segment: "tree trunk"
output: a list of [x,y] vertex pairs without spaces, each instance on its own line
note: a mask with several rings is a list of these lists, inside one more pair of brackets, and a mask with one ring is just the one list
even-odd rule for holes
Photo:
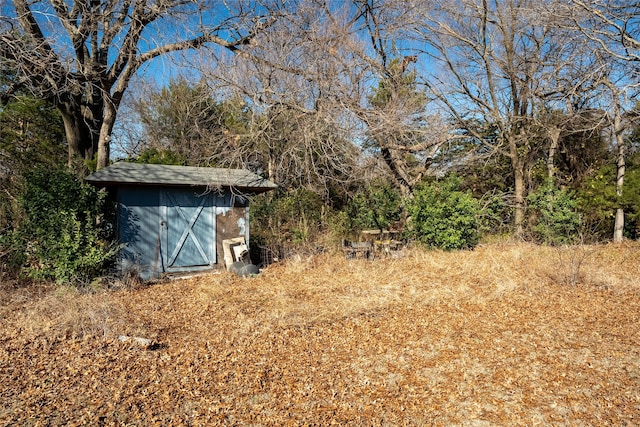
[[511,160],[511,164],[514,176],[514,236],[518,239],[522,238],[524,229],[526,188],[525,181],[525,171],[524,160],[516,142],[516,136],[510,135],[505,135],[509,149],[508,156]]
[[85,169],[84,161],[92,159],[97,150],[97,140],[79,109],[65,103],[57,106],[63,121],[68,147],[68,167],[80,172]]
[[559,143],[560,131],[558,128],[553,128],[549,130],[550,144],[548,152],[547,164],[548,174],[548,178],[551,180],[555,179],[556,168],[555,167],[555,155],[558,148]]
[[268,155],[268,180],[274,183],[276,183],[275,167],[275,151],[273,147],[269,146]]
[[398,187],[403,197],[412,197],[413,193],[413,187],[408,177],[402,168],[390,149],[385,147],[381,144],[378,145],[381,147],[381,152],[383,159],[389,168],[391,172],[397,187]]
[[624,208],[617,208],[616,211],[615,217],[614,232],[613,241],[619,243],[623,241],[624,221]]
[[[616,116],[614,128],[616,141],[618,147],[616,193],[618,197],[618,203],[620,203],[620,198],[622,197],[623,191],[624,178],[626,170],[626,152],[622,130],[621,119]],[[624,224],[624,211],[623,207],[619,206],[616,211],[614,229],[613,242],[622,242],[623,238]]]
[[519,158],[513,159],[512,157],[512,164],[514,172],[514,197],[515,201],[514,208],[514,231],[515,237],[519,239],[522,238],[524,229],[525,209],[525,178],[524,169],[522,162]]
[[118,106],[111,102],[105,102],[105,112],[99,136],[97,156],[97,162],[96,169],[99,170],[108,166],[110,158],[111,135],[115,123]]

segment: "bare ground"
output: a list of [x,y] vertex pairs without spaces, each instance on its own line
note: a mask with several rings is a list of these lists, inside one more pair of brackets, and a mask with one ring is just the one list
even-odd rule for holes
[[[452,253],[411,251],[401,258],[349,261],[331,255],[294,259],[268,268],[256,278],[241,278],[225,273],[152,285],[86,293],[63,288],[15,289],[4,285],[0,291],[0,425],[336,425],[389,426],[640,425],[640,245],[627,244],[556,249],[526,245],[487,245],[473,251]],[[150,338],[153,344],[144,346],[118,340],[119,336]]]

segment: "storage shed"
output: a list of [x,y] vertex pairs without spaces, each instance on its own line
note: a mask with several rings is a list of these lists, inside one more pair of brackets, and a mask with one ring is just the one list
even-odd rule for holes
[[118,267],[121,273],[135,271],[143,279],[156,278],[168,273],[177,273],[210,270],[223,266],[223,240],[242,238],[249,244],[249,204],[248,195],[275,189],[276,185],[247,170],[159,165],[118,162],[87,177],[86,181],[97,186],[109,188],[117,203],[117,235],[122,246],[118,259]]

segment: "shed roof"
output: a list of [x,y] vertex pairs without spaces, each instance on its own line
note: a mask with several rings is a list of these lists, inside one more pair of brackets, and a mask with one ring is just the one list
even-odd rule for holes
[[273,183],[245,169],[231,169],[198,167],[131,163],[127,162],[118,162],[96,172],[85,178],[87,182],[100,186],[133,185],[205,186],[214,188],[219,187],[228,187],[255,192],[264,192],[278,187]]

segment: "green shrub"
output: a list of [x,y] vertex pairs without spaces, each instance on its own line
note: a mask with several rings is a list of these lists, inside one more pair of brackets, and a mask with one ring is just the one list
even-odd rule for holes
[[24,269],[29,276],[36,279],[53,280],[59,283],[68,283],[81,284],[86,283],[103,273],[105,265],[115,254],[115,247],[110,245],[100,238],[98,228],[89,222],[88,218],[75,211],[56,211],[57,219],[49,222],[48,226],[40,229],[30,237],[37,237],[36,241],[27,242],[26,257],[29,263]]
[[531,222],[530,229],[536,240],[542,243],[554,245],[578,243],[581,224],[580,216],[577,210],[578,201],[573,192],[566,189],[559,189],[553,181],[548,181],[534,192],[530,193],[527,199]]
[[24,242],[19,233],[17,233],[10,229],[5,229],[0,236],[0,280],[2,277],[2,273],[8,273],[14,276],[18,274],[26,261],[24,246]]
[[103,272],[105,267],[118,250],[107,238],[112,226],[100,216],[105,205],[105,196],[94,188],[80,181],[76,176],[65,170],[52,170],[44,168],[38,168],[26,174],[26,189],[20,200],[25,216],[24,222],[11,233],[10,243],[14,259],[19,259],[23,261],[22,272],[28,276],[37,279],[50,280],[60,283],[68,283],[79,284],[86,283]]
[[513,209],[509,204],[507,200],[507,193],[496,191],[486,192],[478,201],[479,207],[478,230],[483,237],[491,236],[495,237],[508,235],[512,231],[513,217]]
[[273,194],[262,195],[253,199],[251,205],[252,240],[261,244],[278,245],[292,245],[305,244],[314,240],[321,229],[327,208],[317,194],[303,189],[280,191]]
[[400,220],[403,211],[401,197],[398,191],[387,182],[378,181],[365,186],[354,195],[345,208],[345,213],[348,219],[348,227],[352,233],[356,233],[365,229],[375,229],[382,230],[389,229],[391,224]]
[[409,237],[431,248],[435,248],[449,250],[473,248],[479,241],[478,225],[479,209],[479,202],[468,192],[460,191],[460,179],[452,175],[445,180],[422,184],[414,192],[414,197],[406,202],[407,211],[411,218],[408,229]]
[[593,234],[598,238],[602,240],[610,239],[613,233],[616,208],[623,207],[625,214],[625,225],[624,234],[626,238],[640,238],[640,154],[635,153],[628,158],[624,181],[622,196],[618,196],[616,190],[617,169],[615,164],[608,164],[597,169],[587,179],[584,186],[580,191],[578,199],[578,208],[581,213],[584,222]]

